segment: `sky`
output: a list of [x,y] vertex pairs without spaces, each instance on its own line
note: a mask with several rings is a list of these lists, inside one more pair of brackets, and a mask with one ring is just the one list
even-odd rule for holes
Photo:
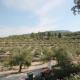
[[63,30],[76,31],[80,31],[80,15],[78,15],[74,16],[71,10],[71,9],[73,6],[74,5],[73,0],[0,0],[0,37],[6,37],[4,36],[14,35],[25,34],[33,32],[41,32],[46,31]]

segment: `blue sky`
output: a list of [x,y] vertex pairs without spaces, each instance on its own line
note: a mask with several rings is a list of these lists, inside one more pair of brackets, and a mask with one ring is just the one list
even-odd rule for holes
[[73,0],[0,0],[0,36],[2,37],[10,35],[20,34],[24,34],[34,32],[48,31],[57,30],[62,30],[79,31],[80,29],[80,15],[78,15],[74,16],[70,9],[71,9],[71,8],[74,4],[73,5]]

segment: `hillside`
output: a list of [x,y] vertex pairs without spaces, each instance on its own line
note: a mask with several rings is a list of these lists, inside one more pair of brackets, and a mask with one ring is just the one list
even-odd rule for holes
[[77,32],[69,33],[65,36],[67,37],[70,37],[74,39],[80,39],[80,31]]
[[[61,30],[58,31],[50,31],[42,32],[27,34],[19,35],[15,35],[2,38],[0,38],[0,49],[4,48],[5,49],[9,49],[14,47],[18,47],[21,46],[19,47],[26,46],[32,46],[36,45],[34,46],[38,45],[36,46],[43,45],[44,47],[44,45],[48,46],[53,45],[51,46],[57,45],[57,46],[61,45],[62,47],[63,43],[66,47],[69,42],[69,46],[71,42],[72,44],[73,42],[77,44],[78,43],[80,42],[80,32],[73,32]],[[76,40],[74,40],[75,37]]]
[[35,33],[28,34],[16,35],[9,36],[2,38],[0,38],[1,39],[15,39],[20,38],[18,39],[23,38],[30,38],[30,36],[37,36],[35,35],[39,36],[41,35],[44,36],[48,36],[48,32],[51,36],[52,34],[54,38],[55,34],[58,35],[60,33],[63,35],[73,33],[71,31],[65,30],[57,30],[55,31],[48,31]]
[[66,31],[60,30],[62,31],[53,31],[41,32],[28,34],[18,35],[9,36],[9,37],[0,38],[0,48],[3,49],[1,48],[8,49],[16,47],[17,47],[21,46],[20,47],[24,46],[28,47],[29,46],[34,46],[32,47],[37,46],[56,46],[54,47],[59,46],[57,47],[61,46],[64,47],[64,46],[68,48],[69,47],[73,47],[71,48],[75,47],[74,48],[77,46],[78,48],[80,44],[80,32],[74,32]]
[[[19,43],[23,42],[22,43],[28,42],[32,43],[30,42],[36,42],[33,40],[41,41],[39,40],[44,40],[42,41],[47,40],[52,40],[50,39],[54,40],[59,38],[60,36],[60,38],[65,40],[65,38],[69,39],[67,38],[72,39],[79,39],[80,37],[80,32],[72,32],[65,30],[58,30],[56,31],[51,31],[41,32],[28,34],[18,35],[14,35],[2,38],[0,38],[0,43],[2,44],[6,43],[4,44],[10,43],[14,43],[21,42]],[[1,46],[1,45],[0,44],[0,46]]]
[[[41,57],[42,54],[41,53],[42,50],[45,51],[45,56],[48,56],[46,57],[48,58],[44,57],[44,59],[45,59],[49,58],[50,59],[55,53],[53,52],[57,49],[59,49],[62,51],[58,53],[60,53],[60,55],[63,51],[64,50],[68,52],[69,53],[69,57],[67,58],[70,58],[72,61],[72,58],[76,60],[78,61],[79,58],[80,60],[80,57],[75,58],[77,57],[76,56],[76,54],[80,55],[80,32],[70,32],[66,31],[68,32],[64,31],[49,31],[45,32],[41,32],[28,34],[19,35],[15,35],[3,38],[0,38],[0,56],[1,66],[2,66],[4,62],[10,61],[10,58],[12,61],[12,55],[14,55],[15,53],[15,55],[19,54],[20,58],[18,61],[20,61],[22,58],[22,56],[25,57],[23,54],[20,56],[21,51],[22,52],[26,53],[26,55],[30,55],[31,52],[31,56],[34,58],[29,58],[33,60],[31,61],[33,62],[37,61],[42,61],[43,59]],[[61,58],[60,56],[61,61],[65,63],[66,58]],[[57,54],[55,59],[54,57],[54,61],[56,59],[59,54]],[[67,56],[63,54],[62,57],[64,56],[65,57]],[[74,58],[73,58],[72,54],[73,55],[75,56]],[[20,52],[19,53],[17,52],[16,51],[16,50]],[[29,53],[28,51],[29,49],[30,51]],[[3,72],[5,69],[4,67]],[[26,51],[26,52],[23,51],[27,50]],[[27,59],[29,60],[29,59],[28,57]],[[7,67],[6,71],[8,69]],[[49,54],[50,53],[52,54]],[[1,69],[2,71],[2,68]]]

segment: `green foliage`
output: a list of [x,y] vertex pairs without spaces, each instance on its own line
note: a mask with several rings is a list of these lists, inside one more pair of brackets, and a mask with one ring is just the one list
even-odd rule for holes
[[0,48],[0,54],[4,54],[6,51],[4,48]]
[[65,49],[61,48],[62,49],[58,49],[54,51],[55,53],[56,60],[58,61],[59,66],[63,68],[64,70],[64,68],[68,68],[71,67],[72,63],[72,61],[73,57],[71,53],[67,52]]
[[54,55],[54,52],[50,49],[52,48],[45,47],[43,48],[42,49],[42,60],[44,61],[48,61],[53,59]]
[[62,34],[60,32],[58,35],[58,38],[61,38],[62,36]]
[[72,74],[69,78],[65,78],[65,80],[80,80],[80,75],[78,74],[73,74],[75,75]]
[[[4,58],[5,64],[8,64],[8,66],[13,66],[20,65],[18,66],[22,65],[20,66],[28,65],[26,66],[30,65],[30,64],[32,60],[32,56],[33,58],[37,56],[37,58],[41,58],[41,60],[45,62],[46,61],[48,61],[54,58],[55,59],[58,61],[58,65],[55,66],[62,68],[63,68],[63,70],[60,70],[60,72],[64,74],[64,69],[65,68],[67,68],[66,71],[71,69],[73,65],[72,63],[73,59],[74,58],[74,61],[78,61],[79,62],[78,64],[80,64],[80,59],[79,60],[80,56],[79,58],[80,53],[80,32],[73,32],[75,33],[68,32],[66,33],[50,31],[51,32],[47,31],[49,32],[42,32],[29,34],[21,35],[17,35],[4,38],[0,39],[0,47],[5,49],[0,50],[2,51],[0,52],[5,52],[10,51],[11,54],[10,55],[9,59]],[[56,49],[55,51],[55,48],[63,48],[61,49]],[[76,58],[73,56],[78,57],[78,59]],[[79,70],[77,67],[76,70]],[[54,56],[55,54],[55,58]],[[76,65],[78,66],[80,65]],[[21,47],[23,48],[20,48]]]
[[75,16],[77,11],[78,15],[80,12],[80,0],[74,0],[74,4],[76,4],[72,7],[71,11],[72,10],[74,14]]
[[23,48],[17,48],[12,50],[12,54],[9,58],[7,64],[7,65],[14,66],[19,65],[19,71],[20,73],[23,65],[30,66],[30,65],[32,61],[32,56],[30,52],[31,51]]
[[30,34],[31,38],[35,38],[35,34],[33,33]]

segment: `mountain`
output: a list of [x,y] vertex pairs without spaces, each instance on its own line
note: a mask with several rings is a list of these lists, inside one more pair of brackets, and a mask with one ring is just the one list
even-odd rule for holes
[[33,37],[38,36],[44,36],[42,37],[49,35],[56,35],[54,34],[58,35],[60,32],[62,35],[62,36],[74,38],[79,38],[80,36],[80,31],[76,32],[72,32],[67,30],[57,30],[53,31],[48,31],[35,33],[27,34],[18,35],[14,35],[2,38],[0,38],[0,40],[3,39],[10,39],[17,40],[15,39],[21,40],[29,38],[31,38],[31,36],[35,36]]
[[71,31],[65,30],[57,30],[53,31],[45,31],[47,32],[54,33],[52,34],[57,33],[58,34],[59,33],[63,33],[61,34],[68,33],[73,33]]
[[53,31],[44,31],[47,32],[72,32],[68,30],[55,30]]

